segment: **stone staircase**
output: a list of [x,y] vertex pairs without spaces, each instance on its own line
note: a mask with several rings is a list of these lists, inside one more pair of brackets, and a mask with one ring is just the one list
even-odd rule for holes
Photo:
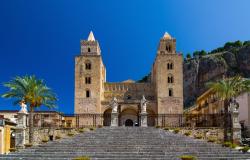
[[209,160],[214,159],[221,160],[232,159],[236,160],[245,159],[250,159],[250,153],[243,154],[238,151],[223,147],[219,144],[207,143],[201,140],[198,140],[184,136],[179,134],[175,134],[151,127],[144,128],[140,127],[116,127],[112,128],[108,127],[104,127],[96,130],[79,134],[72,138],[63,139],[58,141],[50,142],[46,144],[37,146],[27,149],[5,155],[1,155],[0,159],[8,160],[13,159],[38,160],[44,159],[55,160],[66,160],[81,156],[89,156],[93,160],[166,160],[170,159],[177,160],[180,155],[193,155],[198,157],[198,159],[204,159]]

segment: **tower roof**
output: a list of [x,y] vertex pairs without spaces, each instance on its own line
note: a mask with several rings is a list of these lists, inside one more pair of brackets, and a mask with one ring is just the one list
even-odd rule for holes
[[163,37],[163,39],[172,39],[171,35],[167,32],[166,31]]
[[88,41],[95,41],[95,39],[94,35],[92,31],[91,30],[88,37]]

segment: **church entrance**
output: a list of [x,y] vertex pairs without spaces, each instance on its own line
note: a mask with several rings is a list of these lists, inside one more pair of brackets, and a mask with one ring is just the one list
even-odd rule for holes
[[125,122],[125,126],[133,126],[133,121],[131,119],[127,119]]

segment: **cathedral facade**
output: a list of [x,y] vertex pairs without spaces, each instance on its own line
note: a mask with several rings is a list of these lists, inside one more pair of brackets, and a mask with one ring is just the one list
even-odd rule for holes
[[[106,69],[102,59],[101,50],[98,42],[94,37],[93,33],[91,31],[88,38],[89,39],[81,41],[81,53],[75,57],[75,88],[74,111],[75,114],[100,114],[107,115],[111,114],[112,110],[111,102],[113,98],[117,99],[118,106],[117,110],[119,119],[119,125],[122,126],[129,124],[139,123],[139,116],[141,112],[141,107],[140,103],[143,95],[147,101],[147,106],[146,111],[148,115],[173,114],[183,114],[183,60],[182,55],[176,52],[176,39],[172,38],[167,32],[160,40],[159,45],[156,53],[156,57],[153,65],[152,65],[150,81],[142,83],[140,83],[130,80],[115,83],[107,82],[106,79]],[[99,121],[100,125],[110,125],[110,117]],[[154,121],[150,119],[147,123],[150,125],[154,125]]]

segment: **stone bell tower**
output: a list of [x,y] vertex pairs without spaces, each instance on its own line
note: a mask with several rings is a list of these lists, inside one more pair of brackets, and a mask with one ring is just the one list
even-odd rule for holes
[[153,66],[152,75],[153,85],[154,83],[156,97],[158,114],[174,114],[183,112],[183,59],[181,54],[176,53],[176,39],[171,37],[168,33],[165,33],[163,37],[160,40],[155,61]]
[[103,94],[104,83],[106,80],[106,70],[102,60],[101,54],[101,50],[98,42],[95,38],[93,32],[91,31],[89,35],[87,40],[81,40],[81,51],[80,55],[76,56],[75,59],[75,98],[74,103],[75,107],[73,112],[77,114],[82,113],[101,113],[101,101]]

